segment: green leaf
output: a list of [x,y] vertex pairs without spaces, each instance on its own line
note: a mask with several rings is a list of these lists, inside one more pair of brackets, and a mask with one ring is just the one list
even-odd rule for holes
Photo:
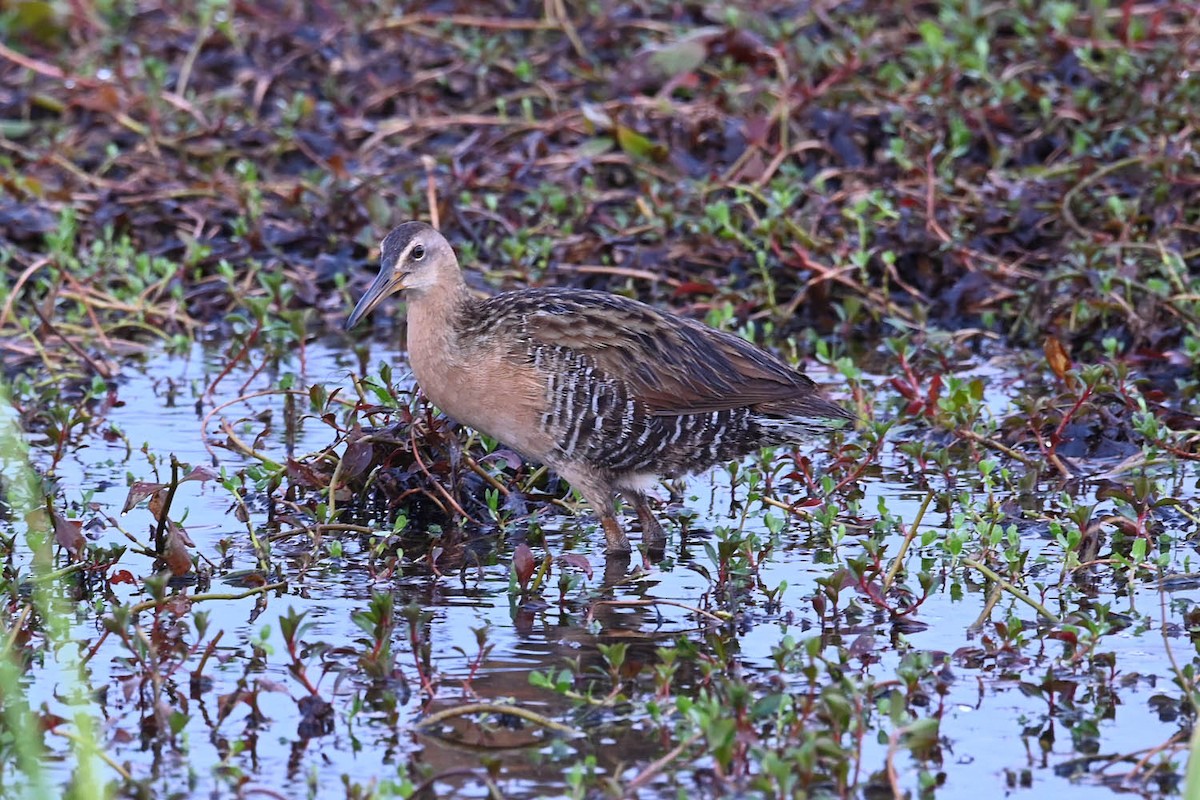
[[654,143],[648,138],[626,126],[618,124],[616,128],[617,140],[622,150],[633,157],[659,161],[665,159],[667,152],[666,147]]
[[926,718],[917,720],[906,726],[903,744],[911,751],[920,757],[922,753],[927,753],[937,744],[939,729],[939,724],[937,718]]
[[708,36],[700,38],[687,38],[658,48],[649,55],[650,64],[657,73],[666,78],[671,78],[694,71],[704,63],[708,53]]

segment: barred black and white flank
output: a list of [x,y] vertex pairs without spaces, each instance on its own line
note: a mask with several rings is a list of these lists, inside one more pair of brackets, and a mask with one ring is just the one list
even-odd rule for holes
[[525,289],[478,300],[466,289],[453,248],[435,229],[412,221],[393,230],[382,243],[381,271],[346,323],[350,328],[387,296],[402,289],[408,302],[408,343],[414,375],[429,399],[452,417],[553,468],[577,489],[599,514],[610,553],[629,553],[629,542],[616,519],[615,492],[620,491],[634,504],[647,543],[660,548],[665,539],[644,492],[660,478],[679,476],[732,460],[764,446],[784,444],[854,420],[852,413],[824,398],[811,380],[776,357],[738,337],[636,301],[602,292],[566,289]]

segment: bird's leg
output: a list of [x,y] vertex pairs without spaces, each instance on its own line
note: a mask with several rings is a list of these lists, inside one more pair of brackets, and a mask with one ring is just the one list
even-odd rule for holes
[[611,555],[626,555],[632,551],[627,537],[615,516],[612,512],[607,513],[601,512],[601,523],[607,540],[607,553]]
[[616,505],[611,484],[594,473],[578,469],[576,465],[566,465],[558,469],[559,475],[567,480],[579,492],[592,508],[599,518],[606,537],[606,550],[609,555],[625,555],[631,552],[630,544],[616,517]]
[[666,536],[650,505],[648,495],[644,492],[625,490],[623,494],[628,501],[634,505],[642,531],[643,541],[650,550],[662,550],[666,543]]
[[629,541],[616,516],[616,506],[611,489],[603,488],[596,491],[581,491],[585,498],[593,508],[599,517],[606,539],[606,550],[609,555],[626,554],[631,552]]

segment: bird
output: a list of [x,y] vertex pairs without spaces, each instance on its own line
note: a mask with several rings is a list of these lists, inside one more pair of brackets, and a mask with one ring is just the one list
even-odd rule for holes
[[350,331],[388,296],[401,291],[407,304],[408,358],[416,382],[430,402],[452,419],[501,442],[528,460],[546,465],[578,491],[599,518],[610,556],[631,553],[629,540],[617,518],[617,493],[634,506],[648,551],[662,551],[667,539],[646,494],[661,480],[698,472],[759,450],[853,423],[856,415],[824,397],[812,380],[774,355],[737,336],[621,295],[576,288],[523,288],[481,298],[467,288],[454,248],[434,226],[412,220],[395,227],[381,242],[379,272],[344,323]]

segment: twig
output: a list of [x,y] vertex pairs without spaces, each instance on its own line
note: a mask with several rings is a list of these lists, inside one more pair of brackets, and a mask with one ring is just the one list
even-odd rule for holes
[[519,31],[534,30],[556,30],[559,26],[552,21],[532,18],[508,18],[461,14],[413,13],[371,24],[367,29],[372,32],[391,31],[410,27],[434,24],[443,24],[453,27],[475,27],[499,30]]
[[433,156],[426,154],[421,157],[426,176],[426,196],[431,226],[436,229],[440,229],[440,216],[437,199],[437,187],[435,175],[436,162]]
[[1024,592],[1005,580],[997,573],[985,565],[971,558],[964,558],[963,563],[980,571],[987,577],[1000,585],[1006,591],[1029,605],[1054,624],[1061,624],[1060,618],[1051,612],[1043,605]]
[[[202,418],[201,429],[202,440],[209,455],[217,460],[217,454],[208,441],[207,430],[209,422],[216,414],[237,403],[242,402],[258,397],[280,394],[295,394],[307,399],[307,393],[294,389],[266,389],[247,394],[243,394],[230,400],[215,406]],[[272,459],[263,458],[266,462],[275,463]],[[253,449],[248,449],[249,453],[254,454]]]
[[281,465],[266,455],[256,450],[239,437],[233,430],[228,420],[222,420],[222,425],[221,429],[228,438],[228,442],[233,446],[229,448],[244,455],[251,457],[273,468],[281,468]]
[[904,728],[896,728],[889,734],[888,745],[885,762],[888,781],[892,791],[892,798],[903,798],[907,795],[901,790],[899,777],[895,764],[895,755],[898,750],[900,737],[903,732]]
[[349,451],[351,445],[348,441],[346,449],[336,463],[328,485],[327,508],[326,519],[331,521],[335,519],[337,514],[336,495],[339,480],[341,477],[343,465],[345,461],[345,453]]
[[510,493],[509,489],[502,483],[489,473],[468,453],[464,451],[462,458],[471,470],[481,477],[490,486],[501,494],[507,497]]
[[33,610],[31,605],[27,604],[23,606],[20,614],[13,624],[4,644],[3,649],[4,654],[13,652],[16,640]]
[[[93,749],[89,748],[93,754],[102,760],[125,780],[132,783],[134,779],[130,772],[126,769],[106,752],[103,748],[97,746]],[[82,745],[83,743],[80,737],[72,731],[64,730],[53,728],[52,731],[58,735],[63,737],[78,745]]]
[[98,375],[107,380],[114,377],[109,368],[95,361],[65,334],[58,330],[56,326],[48,319],[35,302],[31,306],[41,322],[53,333],[57,336]]
[[465,511],[444,486],[431,474],[420,455],[419,448],[415,436],[415,426],[409,429],[410,442],[414,459],[424,475],[455,512],[474,524],[482,524]]
[[1166,595],[1161,565],[1158,569],[1158,590],[1160,602],[1160,616],[1161,620],[1160,631],[1165,651],[1172,670],[1175,674],[1179,686],[1184,689],[1194,703],[1196,697],[1196,685],[1194,679],[1189,681],[1185,672],[1181,668],[1171,646],[1172,627],[1168,622]]
[[69,270],[63,270],[62,275],[63,279],[73,287],[81,292],[81,296],[76,301],[83,305],[85,311],[95,330],[98,337],[105,349],[111,352],[113,350],[111,342],[107,336],[91,303],[84,297],[82,287]]
[[594,274],[609,275],[634,279],[643,280],[654,283],[662,283],[673,288],[679,288],[683,283],[678,279],[663,275],[654,271],[625,267],[605,265],[556,263],[554,269],[585,274]]
[[69,75],[62,70],[38,60],[30,58],[0,43],[0,58],[5,58],[28,70],[58,81],[65,81],[69,78],[78,86],[93,88],[103,85],[97,80],[87,77],[73,74]]
[[280,800],[287,800],[287,795],[268,787],[252,784],[247,785],[243,785],[238,788],[238,792],[239,797],[244,797],[255,794],[259,794]]
[[130,614],[135,614],[165,605],[179,599],[185,600],[191,604],[202,602],[222,600],[235,600],[244,599],[252,596],[286,588],[288,583],[283,581],[252,588],[240,593],[208,593],[193,595],[178,594],[156,600],[147,600],[129,607],[128,610]]
[[24,285],[34,273],[44,266],[50,263],[50,258],[41,258],[34,260],[20,275],[11,289],[0,313],[0,330],[7,324],[12,308]]
[[479,713],[505,714],[518,717],[547,729],[570,736],[583,736],[581,731],[519,706],[497,703],[473,703],[442,710],[429,715],[416,723],[417,727],[424,728],[436,725],[448,719]]
[[651,763],[645,768],[627,784],[623,796],[632,796],[636,791],[644,786],[679,756],[700,737],[700,733],[694,733],[661,757]]
[[564,0],[545,0],[545,11],[547,18],[554,20],[570,42],[579,57],[585,61],[591,61],[590,56],[568,14]]
[[983,436],[970,429],[958,429],[954,433],[997,451],[1031,469],[1038,466],[1037,461],[1026,456],[1013,449],[994,440]]
[[855,470],[838,482],[829,495],[835,494],[856,481],[869,469],[870,465],[876,463],[892,426],[896,424],[895,419],[888,423],[885,429],[880,432],[875,442],[865,458],[859,458]]
[[786,503],[769,496],[763,495],[759,499],[765,504],[784,511],[800,519],[810,520],[812,515],[807,510],[809,506],[797,507],[797,503]]
[[885,577],[881,590],[881,596],[885,596],[902,566],[906,552],[917,533],[924,516],[934,496],[934,492],[930,490],[926,495],[913,521],[908,527],[896,556]]
[[237,354],[229,358],[223,369],[206,388],[204,394],[205,398],[212,397],[218,384],[228,375],[232,372],[238,362],[240,362],[257,342],[262,329],[262,322],[260,318],[246,336]]
[[203,676],[203,670],[209,660],[212,656],[224,634],[224,630],[220,630],[215,635],[207,644],[198,664],[192,674],[193,678],[197,679]]
[[977,616],[974,622],[969,625],[967,631],[976,631],[982,628],[984,622],[988,619],[1003,593],[1003,587],[999,584],[995,584],[985,601],[985,605]]
[[59,579],[78,572],[92,569],[93,566],[83,561],[79,561],[62,568],[43,574],[30,576],[29,581],[34,584],[50,583]]
[[[377,531],[373,527],[344,523],[334,523],[330,522],[306,526],[300,526],[274,532],[267,536],[267,541],[274,542],[289,538],[296,535],[304,535],[321,534],[327,531],[342,531],[360,534],[372,534]],[[400,496],[405,498],[410,493],[420,493],[420,489],[414,489]]]
[[662,605],[674,606],[697,614],[706,617],[715,622],[723,624],[733,616],[727,612],[714,613],[676,601],[665,599],[645,599],[643,600],[601,600],[593,602],[592,607],[602,606],[625,607],[642,607]]
[[410,131],[434,130],[439,131],[461,126],[467,128],[492,126],[520,130],[542,131],[556,130],[562,126],[562,121],[557,118],[540,121],[531,121],[523,118],[476,114],[461,114],[445,116],[432,116],[428,118],[400,119],[386,121],[378,126],[377,130],[360,145],[359,152],[365,154],[391,136]]
[[212,31],[213,18],[215,13],[213,4],[202,4],[200,7],[201,25],[194,38],[192,44],[181,65],[178,78],[176,83],[175,94],[181,98],[185,97],[187,87],[195,62]]
[[931,147],[926,154],[926,181],[925,202],[926,228],[944,243],[948,243],[951,238],[937,220],[936,215],[935,168],[933,160],[933,151]]
[[[1185,741],[1188,737],[1187,731],[1177,731],[1164,742],[1146,749],[1143,756],[1138,758],[1128,773],[1124,773],[1123,777],[1127,782],[1130,776],[1139,776],[1150,760],[1161,753],[1174,747]],[[1106,770],[1109,765],[1101,767],[1101,771]]]
[[167,493],[160,509],[160,515],[155,533],[155,549],[156,557],[163,558],[165,549],[165,538],[171,506],[179,485],[179,469],[180,463],[173,453],[171,459],[171,481],[167,489]]

